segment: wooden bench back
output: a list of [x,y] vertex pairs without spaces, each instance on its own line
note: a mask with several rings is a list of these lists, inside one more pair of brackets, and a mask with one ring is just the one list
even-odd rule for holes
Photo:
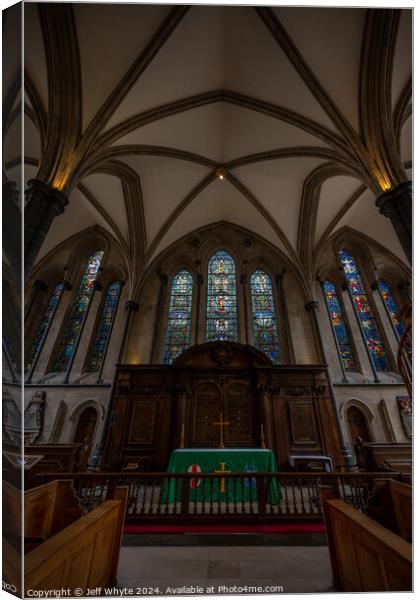
[[412,589],[412,546],[402,538],[341,500],[337,499],[324,499],[323,508],[333,575],[333,582],[336,590],[348,592],[408,591]]
[[67,527],[27,554],[25,558],[25,590],[42,590],[68,588],[72,590],[71,596],[78,595],[73,592],[78,588],[83,589],[83,596],[88,588],[104,587],[115,585],[117,568],[125,513],[127,494],[127,488],[121,488],[117,490],[117,500],[108,500]]

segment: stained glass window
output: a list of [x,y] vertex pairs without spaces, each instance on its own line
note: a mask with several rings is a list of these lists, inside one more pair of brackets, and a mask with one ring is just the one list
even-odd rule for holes
[[253,331],[254,345],[271,359],[274,364],[280,364],[280,349],[278,329],[275,312],[275,308],[271,278],[263,270],[257,270],[251,275],[250,285],[252,309]]
[[169,307],[165,338],[164,363],[169,364],[189,346],[190,340],[190,331],[192,307],[193,280],[191,275],[187,270],[182,270],[173,278],[171,288]]
[[345,250],[340,250],[339,255],[342,263],[350,294],[351,294],[371,357],[377,371],[386,371],[390,370],[386,352],[384,346],[377,324],[376,320],[372,312],[367,295],[356,263],[353,257]]
[[109,337],[112,329],[112,325],[118,304],[121,288],[120,282],[116,281],[109,286],[98,324],[95,338],[89,360],[89,364],[88,371],[94,373],[99,372],[101,368],[104,359]]
[[345,371],[355,371],[354,359],[348,332],[343,317],[338,296],[336,290],[335,285],[329,281],[324,281],[323,287],[326,304],[337,343],[339,352]]
[[400,319],[400,315],[398,307],[393,296],[390,288],[388,284],[382,281],[379,281],[379,290],[387,309],[394,327],[400,337],[404,334],[405,328],[403,321]]
[[237,340],[238,334],[236,286],[235,264],[233,259],[227,252],[220,250],[211,258],[208,264],[208,287],[207,304],[206,337],[206,341],[227,340]]
[[58,372],[66,371],[74,351],[75,347],[92,294],[95,280],[102,262],[104,251],[98,251],[90,256],[77,293],[59,348],[53,367],[53,371]]
[[64,289],[64,283],[59,283],[54,288],[42,319],[38,327],[25,363],[25,373],[29,373],[36,357],[40,349],[46,334],[53,320],[59,303]]

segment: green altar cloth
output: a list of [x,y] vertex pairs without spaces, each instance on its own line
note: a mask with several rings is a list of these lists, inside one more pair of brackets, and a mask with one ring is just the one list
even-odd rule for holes
[[[277,471],[276,459],[270,449],[244,448],[242,449],[178,449],[172,453],[167,470],[170,473],[179,473],[190,472],[197,473],[197,477],[190,480],[189,502],[220,502],[227,501],[248,502],[257,501],[256,480],[251,475],[258,472],[268,473]],[[180,480],[171,479],[170,483],[165,482],[163,493],[163,501],[168,503],[179,502],[181,498]],[[275,478],[266,478],[265,484],[267,503],[276,504],[280,501],[280,494]],[[249,472],[249,478],[237,479],[228,478],[229,473]],[[218,471],[219,478],[209,479],[199,479],[199,472],[206,473],[214,473]],[[225,471],[225,478],[223,482],[221,471]]]

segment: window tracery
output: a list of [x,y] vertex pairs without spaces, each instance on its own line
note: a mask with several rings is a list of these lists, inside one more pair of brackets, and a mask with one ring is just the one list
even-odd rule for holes
[[405,326],[403,322],[400,317],[400,312],[391,290],[390,286],[384,281],[380,280],[378,283],[378,287],[382,298],[392,323],[399,337],[401,337],[405,330]]
[[206,342],[224,340],[238,341],[238,335],[236,272],[235,263],[230,254],[222,249],[214,254],[208,263],[208,282],[207,305],[206,328]]
[[271,279],[268,274],[259,269],[252,274],[250,283],[253,331],[254,345],[271,359],[274,364],[279,364],[281,360],[278,326],[275,311],[275,306]]
[[360,325],[372,360],[377,371],[389,371],[390,369],[387,354],[379,330],[377,322],[373,314],[365,289],[357,264],[353,256],[346,250],[340,250],[339,255],[348,285],[349,292],[351,295]]
[[345,371],[352,372],[356,370],[355,368],[354,357],[348,331],[343,316],[339,300],[334,283],[327,280],[323,282],[323,288],[325,300],[331,323],[334,333],[339,354]]
[[74,302],[67,323],[52,369],[55,372],[62,372],[66,370],[72,357],[82,326],[86,312],[89,306],[94,287],[95,280],[99,271],[104,255],[104,251],[95,251],[89,258]]
[[90,356],[87,370],[92,373],[100,372],[105,356],[112,327],[119,301],[121,290],[121,283],[115,280],[108,288],[104,304],[103,305],[95,337]]
[[64,283],[61,282],[54,287],[42,319],[38,327],[25,363],[25,374],[28,374],[31,370],[37,355],[41,348],[46,335],[52,323],[62,296],[64,289]]
[[173,278],[170,293],[170,298],[167,322],[165,336],[165,345],[163,362],[166,364],[171,364],[175,358],[181,354],[190,345],[190,335],[192,308],[193,282],[192,275],[186,270],[182,270]]

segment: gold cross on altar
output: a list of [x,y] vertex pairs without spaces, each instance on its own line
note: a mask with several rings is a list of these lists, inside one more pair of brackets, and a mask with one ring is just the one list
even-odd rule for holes
[[221,411],[220,416],[220,421],[218,422],[214,422],[213,425],[216,426],[220,426],[220,442],[218,447],[220,448],[224,448],[223,426],[227,426],[231,424],[230,422],[224,421],[223,420],[223,414]]
[[[231,473],[231,471],[227,470],[225,470],[225,464],[227,463],[221,462],[220,461],[221,469],[222,470],[215,470],[214,473],[219,474],[227,473]],[[220,481],[220,493],[224,493],[225,491],[225,478],[221,478]]]

